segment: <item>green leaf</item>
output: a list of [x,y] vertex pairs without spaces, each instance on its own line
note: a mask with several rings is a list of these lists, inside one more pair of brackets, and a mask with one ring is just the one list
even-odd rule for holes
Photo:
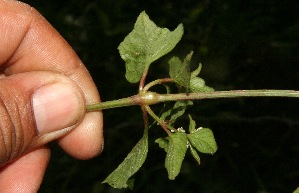
[[184,115],[185,112],[188,106],[192,106],[193,104],[193,102],[189,100],[187,101],[177,101],[174,105],[174,106],[172,110],[172,114],[170,118],[171,123],[172,122],[175,122],[177,118],[178,118],[183,115]]
[[217,150],[217,146],[213,133],[210,129],[206,128],[198,128],[197,131],[189,134],[187,136],[191,145],[196,148],[199,152],[211,154],[214,154]]
[[197,69],[192,72],[190,72],[190,61],[192,57],[193,53],[192,50],[186,57],[183,62],[177,57],[172,57],[168,62],[170,66],[169,73],[170,76],[181,90],[182,87],[184,92],[188,93],[189,91],[193,93],[198,92],[210,92],[214,91],[214,89],[205,85],[205,81],[201,78],[197,77],[198,76],[200,72],[202,67],[201,62],[199,65]]
[[181,24],[172,32],[165,28],[160,28],[153,22],[149,18],[147,14],[143,11],[139,16],[131,33],[128,34],[122,43],[118,47],[121,57],[126,63],[126,78],[129,82],[134,83],[138,82],[141,78],[143,73],[148,69],[150,64],[164,55],[171,51],[180,40],[183,34],[183,25]]
[[190,92],[194,93],[199,92],[210,92],[214,91],[214,89],[205,85],[205,81],[201,78],[197,77],[193,77],[192,79],[191,77],[190,84]]
[[190,121],[189,126],[189,133],[193,133],[196,132],[195,126],[196,128],[196,122],[192,119],[191,115],[188,115],[189,119],[189,123]]
[[185,156],[187,148],[187,137],[186,133],[178,132],[176,133],[171,133],[168,140],[169,140],[169,144],[167,149],[167,153],[165,161],[165,166],[168,172],[168,176],[170,180],[173,180],[179,174],[183,160]]
[[193,52],[190,52],[186,57],[183,62],[177,57],[172,57],[168,62],[170,66],[169,73],[170,76],[178,86],[184,88],[186,93],[187,92],[189,91],[191,75],[190,68],[190,61],[193,54]]
[[127,184],[129,189],[133,190],[135,181],[135,178],[130,178],[129,180],[128,178]]
[[214,91],[214,89],[205,85],[205,81],[202,78],[198,77],[197,77],[201,71],[202,67],[202,65],[200,62],[199,65],[197,69],[192,72],[191,71],[190,88],[190,92],[194,93],[199,92],[210,92]]
[[168,140],[167,140],[163,138],[159,138],[155,140],[155,143],[158,143],[160,148],[164,149],[167,153],[169,143]]
[[299,193],[299,187],[293,192],[294,193]]
[[137,172],[144,162],[146,158],[148,150],[148,132],[146,129],[143,136],[131,151],[120,165],[103,181],[103,183],[107,183],[111,186],[115,188],[126,188],[130,185],[131,186],[132,184],[129,178]]
[[197,76],[198,76],[201,71],[202,67],[202,65],[200,62],[199,65],[197,69],[192,72],[191,73],[191,78],[193,78]]
[[199,165],[200,163],[200,158],[196,150],[190,145],[190,150],[193,157],[197,162]]
[[178,118],[184,114],[188,106],[192,106],[193,104],[193,102],[191,101],[177,101],[172,108],[163,112],[160,118],[162,120],[166,120],[170,115],[170,118],[168,118],[168,121],[170,121],[170,124],[174,124],[177,118]]

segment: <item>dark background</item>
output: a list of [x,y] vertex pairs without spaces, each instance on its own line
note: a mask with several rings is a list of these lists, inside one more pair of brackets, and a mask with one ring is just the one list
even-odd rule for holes
[[[245,89],[290,89],[299,90],[299,23],[298,18],[299,0],[252,0],[248,1],[234,0],[187,0],[183,1],[157,0],[148,1],[134,0],[84,0],[59,0],[43,1],[29,0],[25,1],[37,9],[61,34],[76,51],[89,70],[100,91],[103,101],[129,96],[136,93],[138,85],[127,83],[124,77],[125,69],[124,63],[120,58],[117,48],[119,44],[132,29],[137,17],[141,11],[145,10],[152,20],[160,26],[172,30],[180,23],[184,24],[185,33],[182,40],[171,54],[183,57],[192,50],[194,51],[193,63],[203,62],[202,76],[208,85],[218,90]],[[47,193],[53,192],[57,193],[62,192],[120,193],[124,192],[155,193],[170,192],[175,193],[192,192],[215,193],[291,193],[299,184],[299,100],[284,98],[253,98],[249,99],[221,99],[196,102],[188,112],[193,115],[198,125],[211,128],[214,132],[219,149],[214,156],[201,155],[201,163],[200,167],[187,153],[181,173],[174,181],[169,181],[164,166],[165,153],[156,144],[151,143],[148,158],[141,170],[137,173],[134,190],[114,189],[100,182],[119,164],[141,136],[143,127],[139,108],[131,107],[105,111],[105,150],[100,156],[88,161],[80,161],[70,157],[60,150],[55,143],[51,144],[53,151],[52,158],[40,191]],[[168,66],[166,62],[169,57],[165,57],[152,65],[148,80],[167,76]],[[152,143],[155,137],[166,135],[159,129],[154,129],[150,136]]]

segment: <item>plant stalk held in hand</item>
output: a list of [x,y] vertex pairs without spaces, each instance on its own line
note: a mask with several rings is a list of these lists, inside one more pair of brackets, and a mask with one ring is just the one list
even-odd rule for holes
[[[193,105],[193,100],[245,97],[299,97],[299,91],[287,90],[244,90],[216,91],[212,88],[206,85],[204,80],[199,76],[202,66],[200,63],[195,70],[191,71],[190,64],[193,53],[192,50],[183,60],[177,57],[173,57],[168,61],[169,67],[169,76],[165,78],[155,80],[146,84],[146,79],[149,68],[153,62],[170,52],[177,44],[181,39],[183,35],[183,25],[181,24],[173,31],[163,28],[158,27],[155,23],[151,21],[146,13],[142,12],[139,16],[136,22],[133,30],[118,47],[121,58],[125,61],[126,67],[126,79],[131,83],[139,83],[138,93],[130,97],[121,99],[104,102],[87,106],[87,112],[120,107],[136,105],[140,105],[144,121],[144,132],[141,138],[124,160],[103,182],[117,188],[122,188],[133,187],[133,181],[131,178],[140,168],[146,159],[148,151],[148,136],[149,128],[154,124],[149,124],[149,116],[160,126],[165,133],[165,137],[160,137],[154,141],[166,152],[165,165],[170,180],[174,180],[179,173],[183,161],[188,148],[198,164],[200,164],[200,154],[214,154],[217,150],[217,145],[213,133],[210,129],[197,126],[193,118],[189,115],[189,125],[183,127],[179,127],[175,124],[177,119],[184,115],[187,108]],[[154,113],[150,106],[158,103],[166,103],[172,101],[174,103],[171,107],[165,106],[159,114]],[[164,85],[165,89],[165,93],[157,93],[150,90],[157,85]],[[174,92],[172,84],[177,86]]]

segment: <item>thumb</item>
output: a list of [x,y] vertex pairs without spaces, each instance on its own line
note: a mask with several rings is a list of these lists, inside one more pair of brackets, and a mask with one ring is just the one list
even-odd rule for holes
[[82,93],[78,86],[70,79],[64,76],[52,73],[44,72],[28,72],[1,78],[0,82],[0,166],[1,166],[25,153],[45,144],[62,136],[72,129],[82,118],[85,112],[85,101]]

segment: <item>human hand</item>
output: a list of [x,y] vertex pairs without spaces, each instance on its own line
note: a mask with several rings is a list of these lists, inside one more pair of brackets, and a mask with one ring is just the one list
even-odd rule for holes
[[98,92],[88,72],[74,51],[58,33],[36,10],[25,4],[12,0],[0,0],[0,130],[0,186],[1,192],[36,192],[41,184],[50,155],[50,151],[44,144],[57,139],[60,146],[69,154],[79,159],[86,159],[96,156],[101,152],[103,144],[102,119],[101,112],[84,113],[86,104],[96,103],[100,101]]

